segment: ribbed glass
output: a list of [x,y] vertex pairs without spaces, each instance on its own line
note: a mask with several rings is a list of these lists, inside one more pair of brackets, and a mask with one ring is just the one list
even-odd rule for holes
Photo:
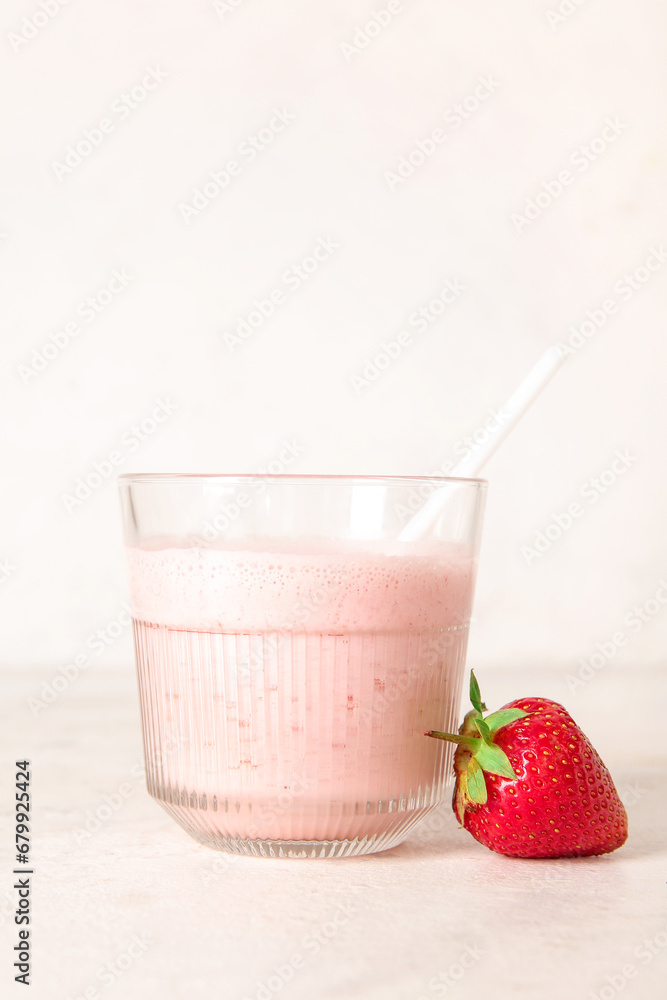
[[383,850],[403,840],[411,828],[441,800],[451,764],[452,746],[423,737],[423,731],[436,725],[449,731],[455,727],[468,631],[465,623],[449,630],[362,632],[334,635],[301,631],[234,634],[181,630],[135,621],[134,629],[150,794],[199,842],[238,853],[284,857],[334,857]]
[[[452,762],[452,747],[423,735],[428,729],[453,730],[457,724],[486,487],[482,480],[367,477],[144,475],[119,477],[140,696],[148,791],[191,836],[212,848],[261,857],[326,858],[369,853],[397,845],[443,798]],[[436,516],[411,534],[402,529],[433,491],[441,491]]]

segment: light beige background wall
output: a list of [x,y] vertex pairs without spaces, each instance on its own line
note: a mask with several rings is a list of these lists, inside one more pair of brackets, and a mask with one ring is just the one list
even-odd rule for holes
[[[576,678],[591,657],[607,672],[662,661],[667,633],[666,477],[664,464],[667,265],[665,8],[658,0],[506,2],[238,0],[227,3],[119,0],[114,3],[22,0],[2,10],[2,137],[0,239],[3,297],[1,607],[3,660],[9,664],[66,664],[83,651],[94,665],[131,663],[130,632],[91,641],[98,628],[112,632],[126,593],[115,489],[111,476],[81,502],[71,502],[77,484],[120,454],[117,471],[256,471],[277,458],[287,441],[297,453],[285,472],[425,474],[444,468],[554,340],[575,346],[566,366],[486,470],[491,484],[471,656],[478,667],[555,665]],[[404,331],[402,351],[376,378],[368,364]],[[274,292],[274,311],[253,329],[238,324]],[[557,539],[554,524],[574,502],[582,513]],[[460,291],[438,316],[432,301],[448,283]],[[551,543],[541,555],[527,552],[550,524]],[[423,306],[430,321],[418,325],[412,315]],[[301,264],[319,246],[317,264]]]

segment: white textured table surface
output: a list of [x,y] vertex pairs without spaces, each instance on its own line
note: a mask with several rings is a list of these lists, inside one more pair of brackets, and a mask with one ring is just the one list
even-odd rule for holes
[[[484,679],[485,701],[494,707],[519,695],[541,694],[563,700],[602,753],[628,806],[631,839],[618,853],[598,859],[554,862],[512,860],[493,855],[458,828],[447,804],[401,846],[377,856],[314,862],[239,858],[216,853],[195,843],[148,797],[140,776],[141,740],[134,674],[129,669],[83,674],[35,719],[26,702],[54,672],[3,673],[2,784],[3,890],[1,900],[0,995],[49,1000],[83,997],[107,1000],[209,1000],[334,1000],[416,1000],[471,995],[504,998],[659,1000],[667,995],[667,774],[657,737],[663,730],[666,683],[656,672],[635,673],[632,684],[610,671],[568,699],[562,673],[500,672]],[[12,981],[15,893],[12,887],[13,760],[26,756],[33,760],[33,984],[29,993]],[[594,701],[604,694],[605,718],[595,717]],[[84,829],[98,811],[104,818],[91,833]]]

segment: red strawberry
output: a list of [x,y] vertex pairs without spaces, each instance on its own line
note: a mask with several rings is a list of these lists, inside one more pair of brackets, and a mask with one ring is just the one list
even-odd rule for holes
[[476,679],[471,671],[470,696],[474,708],[466,714],[458,736],[434,731],[424,734],[457,743],[454,765],[456,781],[452,806],[461,824],[480,842],[496,852],[515,857],[533,858],[589,856],[611,852],[627,841],[627,815],[608,770],[585,735],[562,706],[542,697],[518,699],[484,718],[485,709]]

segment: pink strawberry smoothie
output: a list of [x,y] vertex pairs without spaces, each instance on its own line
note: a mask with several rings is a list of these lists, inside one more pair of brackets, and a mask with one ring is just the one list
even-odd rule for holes
[[193,834],[213,846],[239,841],[339,841],[402,835],[440,800],[450,750],[422,735],[428,729],[449,730],[456,724],[475,573],[474,561],[464,547],[438,542],[391,543],[251,540],[238,545],[200,546],[193,540],[159,539],[128,551],[149,791]]

